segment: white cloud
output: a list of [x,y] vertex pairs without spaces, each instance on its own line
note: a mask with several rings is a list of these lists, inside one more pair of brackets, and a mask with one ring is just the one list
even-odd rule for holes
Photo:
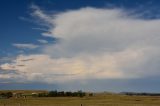
[[47,31],[47,29],[43,28],[36,27],[31,29],[43,31]]
[[[124,78],[128,78],[137,77],[137,74],[133,74],[129,75],[125,72],[117,67],[122,66],[124,66],[127,61],[128,63],[128,57],[130,60],[134,60],[138,58],[140,54],[136,53],[132,51],[129,50],[124,52],[116,54],[108,55],[103,55],[98,57],[90,56],[82,56],[70,58],[57,58],[59,59],[52,58],[47,55],[31,55],[27,56],[23,55],[18,56],[17,59],[12,61],[13,62],[9,64],[7,63],[0,66],[4,70],[16,70],[16,72],[20,75],[25,76],[26,80],[31,81],[38,81],[42,79],[44,80],[41,82],[63,82],[75,80],[93,79],[97,79]],[[128,56],[123,56],[128,53]]]
[[[20,55],[14,60],[10,63],[3,64],[1,65],[1,69],[6,70],[16,70],[16,74],[10,74],[9,73],[8,78],[14,78],[17,74],[17,72],[19,76],[24,76],[19,78],[26,81],[28,81],[47,82],[48,83],[61,83],[71,81],[75,81],[77,80],[82,81],[92,79],[124,79],[139,78],[149,76],[159,75],[160,73],[157,73],[157,70],[140,70],[142,64],[145,63],[146,56],[145,52],[151,51],[147,48],[137,50],[129,49],[121,52],[117,52],[110,54],[105,54],[97,56],[98,55],[90,55],[92,56],[86,55],[77,56],[70,58],[51,58],[50,56],[46,55],[42,55],[38,54],[34,55]],[[136,70],[132,70],[136,68],[138,68]]]
[[14,46],[21,49],[33,49],[38,48],[38,45],[32,44],[19,44],[17,43],[12,45]]
[[6,74],[4,75],[5,74],[0,74],[0,79],[9,79],[10,77],[11,76]]
[[[32,4],[31,7],[31,9],[34,11],[30,14],[33,16],[34,16],[39,19],[45,22],[47,22],[47,24],[41,23],[39,23],[39,24],[47,26],[50,26],[50,20],[52,19],[50,14],[50,16],[49,16],[44,13],[44,11],[43,11],[36,5]],[[37,19],[36,20],[37,22]]]
[[[51,14],[48,15],[38,7],[33,7],[34,11],[32,15],[38,17],[44,23],[49,25],[48,31],[43,33],[44,34],[51,37],[60,39],[60,41],[55,44],[51,44],[47,45],[43,48],[41,54],[29,55],[22,55],[18,56],[16,60],[11,63],[2,64],[0,68],[7,70],[15,70],[21,75],[25,77],[27,81],[36,81],[53,83],[56,82],[63,82],[76,80],[99,79],[122,79],[139,78],[160,75],[159,68],[160,68],[159,64],[160,60],[159,58],[160,50],[159,46],[160,44],[160,35],[159,37],[160,29],[160,20],[145,20],[136,18],[133,16],[128,16],[126,10],[116,9],[105,9],[89,8],[89,7],[76,10],[71,10],[53,15]],[[22,60],[29,59],[33,59],[30,61],[20,61]]]

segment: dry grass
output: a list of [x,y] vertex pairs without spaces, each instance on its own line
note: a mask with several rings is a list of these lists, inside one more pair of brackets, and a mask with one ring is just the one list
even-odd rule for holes
[[1,99],[0,102],[0,106],[4,106],[5,103],[5,106],[40,106],[81,106],[79,105],[83,104],[83,106],[160,106],[160,97],[142,96],[128,96],[124,95],[110,94],[103,94],[101,95],[96,95],[92,97],[87,97],[87,96],[82,98],[78,97],[56,97],[36,98],[17,99],[13,98],[9,99]]

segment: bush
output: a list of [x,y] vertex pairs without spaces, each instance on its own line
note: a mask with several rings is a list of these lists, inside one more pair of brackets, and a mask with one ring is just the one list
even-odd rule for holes
[[5,98],[9,98],[14,96],[13,95],[12,92],[8,92],[4,93],[1,93],[0,96]]

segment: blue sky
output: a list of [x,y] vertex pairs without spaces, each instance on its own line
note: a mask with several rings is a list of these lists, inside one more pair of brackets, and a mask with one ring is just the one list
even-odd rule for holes
[[119,92],[123,91],[152,92],[159,92],[160,72],[159,73],[160,65],[159,67],[160,59],[158,59],[160,50],[159,46],[160,8],[159,10],[160,0],[135,0],[131,2],[130,0],[52,0],[24,0],[26,1],[18,0],[0,0],[0,14],[1,12],[0,22],[0,89],[43,89],[76,90],[80,89],[90,91],[110,91]]

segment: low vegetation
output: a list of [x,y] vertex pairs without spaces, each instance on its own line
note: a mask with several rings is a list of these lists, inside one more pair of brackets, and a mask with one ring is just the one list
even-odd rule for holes
[[56,89],[55,91],[51,91],[47,93],[40,93],[36,95],[36,94],[33,96],[38,97],[81,97],[85,96],[85,92],[79,91],[75,92],[71,92],[67,91],[69,92],[59,91],[59,93]]
[[46,91],[31,91],[33,92],[29,91],[31,92],[25,91],[27,92],[23,91],[18,91],[20,92],[16,91],[0,91],[0,98],[20,98],[35,97],[83,97],[87,94],[84,92],[83,92],[80,90],[76,92],[72,92],[68,91],[67,92],[63,91],[59,91],[55,90],[53,91],[48,91],[50,92]]
[[9,98],[13,97],[13,93],[11,92],[3,92],[1,93],[0,94],[0,98]]
[[[33,95],[32,96],[28,96],[25,98],[19,98],[11,97],[8,99],[0,99],[0,106],[82,106],[80,105],[85,106],[160,106],[160,96],[156,96],[140,95],[130,95],[122,94],[106,93],[85,93],[85,97],[83,94],[82,98],[79,93],[84,93],[81,91],[77,91],[75,95],[75,92],[70,92],[56,91],[52,91],[48,92],[44,91],[42,92],[38,92],[40,94],[45,94],[45,96],[41,96],[41,97]],[[38,93],[35,91],[29,93],[33,94],[31,93],[35,94]],[[13,91],[12,93],[14,93]],[[27,92],[26,94],[28,94]]]

